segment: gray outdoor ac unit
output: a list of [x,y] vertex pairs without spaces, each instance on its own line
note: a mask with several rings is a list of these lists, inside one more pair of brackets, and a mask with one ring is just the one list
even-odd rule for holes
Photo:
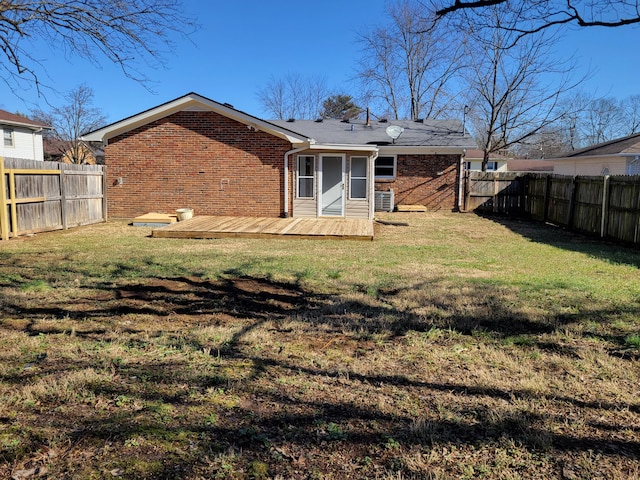
[[391,188],[389,191],[375,191],[375,203],[374,205],[375,211],[383,211],[392,212],[394,209],[394,192]]

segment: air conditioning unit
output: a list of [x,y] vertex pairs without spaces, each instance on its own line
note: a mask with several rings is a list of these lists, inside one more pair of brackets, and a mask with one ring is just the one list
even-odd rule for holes
[[374,206],[375,211],[383,211],[392,212],[394,209],[394,192],[391,188],[389,191],[375,191],[374,197],[375,201]]

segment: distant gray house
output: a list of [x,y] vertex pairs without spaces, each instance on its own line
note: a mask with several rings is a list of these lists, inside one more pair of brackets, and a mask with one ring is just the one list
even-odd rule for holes
[[640,175],[640,132],[632,135],[602,143],[568,153],[560,157],[546,160],[554,165],[554,174],[565,175],[572,175],[596,176],[605,175]]
[[0,128],[3,140],[0,144],[0,157],[26,159],[44,161],[43,146],[43,130],[49,127],[43,123],[29,119],[23,116],[0,110]]

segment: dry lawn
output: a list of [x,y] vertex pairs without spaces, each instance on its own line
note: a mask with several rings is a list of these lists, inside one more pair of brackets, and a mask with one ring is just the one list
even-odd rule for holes
[[351,478],[410,479],[640,479],[640,251],[601,243],[538,224],[457,214],[429,213],[385,216],[411,224],[407,227],[379,226],[375,242],[303,240],[178,240],[149,238],[149,230],[117,222],[11,240],[0,245],[0,478],[99,479],[340,479]]

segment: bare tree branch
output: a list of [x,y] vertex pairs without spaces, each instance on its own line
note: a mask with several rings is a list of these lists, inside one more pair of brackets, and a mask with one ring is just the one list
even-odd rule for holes
[[428,28],[433,22],[432,13],[425,9],[423,5],[412,0],[403,0],[388,7],[389,23],[359,35],[363,48],[357,78],[367,91],[370,98],[376,99],[393,112],[394,118],[437,118],[449,111],[451,102],[454,97],[448,91],[452,80],[458,73],[462,66],[463,41],[460,36],[448,31],[443,24],[438,28]]
[[551,27],[569,24],[574,24],[580,27],[620,27],[640,23],[640,2],[620,0],[523,0],[519,2],[508,0],[486,0],[466,1],[435,0],[431,2],[435,7],[437,20],[465,11],[474,11],[481,15],[486,12],[488,8],[499,5],[525,9],[528,13],[526,22],[512,28],[522,34],[529,34],[536,33]]
[[162,65],[164,56],[172,47],[171,34],[187,35],[196,29],[195,21],[182,13],[180,0],[88,0],[48,1],[2,0],[0,4],[0,77],[10,88],[33,83],[40,93],[41,77],[47,72],[33,54],[33,42],[44,41],[60,52],[65,52],[97,64],[104,59],[119,65],[127,76],[145,84],[150,80],[142,71],[142,63],[153,66]]
[[44,122],[53,127],[51,131],[47,133],[48,138],[54,140],[59,154],[69,162],[79,164],[86,163],[90,154],[89,146],[79,139],[84,134],[105,124],[106,119],[101,109],[93,105],[93,92],[91,88],[83,84],[68,92],[65,96],[65,104],[54,107],[48,112],[40,110],[33,112],[31,116]]
[[323,108],[323,103],[330,94],[325,77],[305,77],[296,73],[289,73],[282,77],[271,77],[266,85],[260,88],[256,95],[266,113],[276,119],[284,120],[292,118],[299,119],[317,119]]
[[555,36],[542,34],[521,36],[512,27],[521,21],[520,12],[497,4],[486,12],[484,21],[493,28],[470,29],[470,44],[474,49],[469,55],[471,67],[467,75],[467,81],[472,120],[474,120],[477,139],[484,153],[483,170],[491,153],[518,145],[548,129],[562,118],[565,112],[558,107],[562,96],[581,82],[571,80],[572,63],[552,60],[551,51],[556,40]]

